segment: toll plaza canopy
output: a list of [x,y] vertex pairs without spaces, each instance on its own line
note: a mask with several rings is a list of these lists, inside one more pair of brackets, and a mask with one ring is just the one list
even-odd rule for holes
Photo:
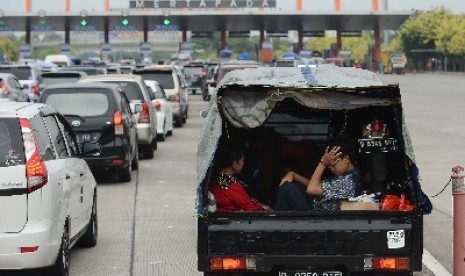
[[[48,12],[42,11],[43,15],[19,12],[6,13],[2,16],[3,26],[0,26],[0,31],[15,31],[19,32],[32,31],[84,31],[88,28],[97,31],[127,30],[150,31],[159,30],[163,23],[164,19],[169,18],[169,27],[164,27],[171,30],[201,32],[225,31],[236,32],[243,32],[253,30],[262,30],[268,32],[286,32],[290,30],[296,30],[314,32],[329,30],[336,30],[344,32],[350,32],[375,29],[384,30],[395,30],[410,16],[412,12],[392,11],[366,12],[346,11],[336,12],[296,11],[237,9],[217,10],[202,9],[182,10],[172,9],[168,11],[159,9],[128,9],[115,11],[97,12],[58,12]],[[80,25],[80,21],[85,17],[87,26]],[[121,22],[123,18],[127,19],[125,26]]]

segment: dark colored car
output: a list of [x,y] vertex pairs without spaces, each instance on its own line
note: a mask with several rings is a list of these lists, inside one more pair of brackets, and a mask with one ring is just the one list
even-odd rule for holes
[[[51,85],[44,90],[40,98],[40,102],[49,104],[59,110],[73,127],[80,144],[87,141],[98,142],[101,146],[101,154],[84,158],[93,172],[116,171],[119,175],[120,181],[126,182],[131,181],[131,169],[138,169],[138,154],[136,124],[128,99],[117,84],[97,83],[72,83],[74,84]],[[137,112],[142,107],[139,103],[136,107]]]
[[188,86],[186,90],[191,91],[192,94],[196,94],[197,91],[201,91],[204,86],[205,86],[206,74],[206,67],[204,64],[200,63],[187,63],[183,68],[184,74],[185,74]]

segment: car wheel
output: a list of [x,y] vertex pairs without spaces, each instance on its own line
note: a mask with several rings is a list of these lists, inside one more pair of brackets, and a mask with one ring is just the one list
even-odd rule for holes
[[143,155],[145,159],[153,159],[154,155],[154,152],[153,145],[145,145],[144,148]]
[[134,158],[133,159],[131,163],[131,169],[134,170],[138,170],[138,168],[139,162],[138,164],[139,158],[139,151],[140,150],[136,149]]
[[97,206],[97,195],[95,190],[95,192],[93,200],[93,203],[91,217],[85,233],[81,238],[78,243],[79,246],[86,247],[93,247],[97,245],[98,231],[98,227]]
[[152,140],[152,146],[153,150],[157,150],[158,147],[157,138],[156,136],[155,139]]
[[56,261],[53,266],[49,267],[45,275],[56,276],[67,276],[69,275],[70,265],[70,251],[69,244],[70,246],[69,233],[66,226],[64,230],[61,240],[61,242],[58,254]]
[[164,122],[163,132],[161,134],[157,134],[157,140],[160,141],[165,141],[166,137],[165,135],[166,131],[166,122]]
[[129,165],[122,169],[119,174],[119,178],[120,182],[130,182],[132,180],[131,169],[132,165],[130,163]]
[[175,118],[174,126],[177,127],[182,127],[183,121],[183,115],[179,115],[179,116]]

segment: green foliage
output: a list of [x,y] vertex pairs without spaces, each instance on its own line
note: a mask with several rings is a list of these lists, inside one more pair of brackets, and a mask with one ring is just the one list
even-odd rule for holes
[[465,16],[461,15],[450,15],[445,17],[437,29],[437,34],[436,45],[438,50],[444,52],[442,53],[458,56],[465,56]]
[[0,53],[4,54],[5,57],[10,61],[12,61],[17,60],[19,52],[19,46],[12,38],[8,37],[1,37],[0,40]]
[[451,16],[451,13],[447,10],[443,8],[440,8],[429,11],[417,13],[406,21],[401,27],[399,31],[399,34],[402,47],[405,52],[409,52],[414,49],[435,49],[437,39],[442,22]]
[[330,49],[330,47],[332,43],[336,43],[336,37],[330,37],[324,36],[326,37],[316,38],[311,38],[307,44],[308,46],[311,50],[316,51],[322,52],[328,49]]
[[369,45],[371,44],[373,40],[371,36],[367,34],[364,34],[360,37],[344,37],[342,38],[342,42],[343,50],[351,51],[353,61],[361,62],[364,60],[369,49]]
[[55,45],[56,46],[49,46],[45,48],[37,50],[37,49],[32,52],[32,58],[37,59],[39,59],[44,60],[47,55],[56,54],[60,53],[60,47]]
[[278,38],[273,38],[272,42],[273,46],[273,54],[274,58],[279,59],[283,57],[284,53],[290,51],[288,50],[292,49],[293,45],[288,39]]

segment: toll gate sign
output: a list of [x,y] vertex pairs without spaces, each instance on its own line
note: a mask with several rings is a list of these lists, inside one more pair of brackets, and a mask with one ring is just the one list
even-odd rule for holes
[[178,9],[189,8],[228,8],[232,9],[239,8],[276,8],[276,0],[224,0],[220,1],[214,0],[192,0],[188,1],[184,0],[129,0],[129,8],[133,9],[144,8],[166,9],[167,8],[173,9],[180,8]]

